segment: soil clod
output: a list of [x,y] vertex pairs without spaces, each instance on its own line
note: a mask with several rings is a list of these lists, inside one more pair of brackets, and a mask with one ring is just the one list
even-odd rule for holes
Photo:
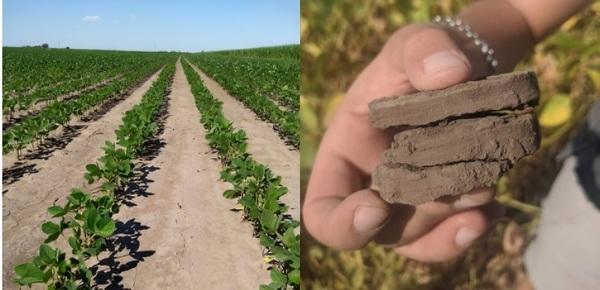
[[373,183],[380,193],[383,199],[391,203],[402,203],[415,205],[431,201],[443,196],[461,194],[478,188],[491,186],[520,159],[535,152],[539,146],[540,140],[537,119],[530,106],[537,103],[539,94],[535,73],[530,72],[518,72],[488,77],[483,80],[456,85],[443,90],[420,92],[412,95],[387,97],[369,103],[371,121],[375,127],[383,129],[393,127],[406,129],[396,134],[390,148],[384,152],[381,163],[376,169],[373,175]]

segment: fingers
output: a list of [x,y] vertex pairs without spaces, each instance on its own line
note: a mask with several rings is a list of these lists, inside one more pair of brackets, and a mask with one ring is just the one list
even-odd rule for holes
[[342,249],[357,249],[366,245],[381,228],[388,218],[389,206],[374,192],[366,188],[366,182],[379,160],[379,156],[389,145],[392,137],[374,129],[367,120],[347,112],[339,112],[329,125],[328,130],[323,138],[313,166],[311,175],[306,192],[302,219],[308,231],[318,240],[331,247]]
[[406,38],[406,42],[402,54],[404,70],[412,85],[418,90],[422,91],[440,89],[469,80],[472,76],[472,68],[468,59],[452,38],[443,30],[434,26],[425,26],[415,31]]
[[443,220],[467,209],[491,201],[493,194],[484,192],[467,194],[470,198],[445,199],[416,207],[386,204],[375,192],[365,188],[365,183],[379,161],[380,154],[390,145],[391,134],[371,127],[368,117],[368,102],[383,96],[409,93],[415,90],[429,90],[442,88],[471,79],[471,65],[452,40],[442,29],[431,26],[415,25],[403,29],[390,39],[376,59],[364,70],[353,84],[331,122],[321,144],[307,188],[302,219],[308,231],[318,240],[329,246],[342,249],[359,249],[374,238],[386,244],[406,244],[418,239],[432,229],[436,229]]
[[378,234],[375,240],[381,244],[389,246],[396,246],[408,244],[424,235],[445,219],[460,212],[468,210],[475,207],[489,203],[493,200],[494,193],[492,188],[482,188],[454,197],[447,197],[413,207],[404,205],[393,205],[390,221]]
[[476,239],[480,237],[493,222],[504,214],[504,208],[496,202],[483,206],[456,214],[444,220],[429,232],[411,243],[395,249],[396,252],[407,257],[424,262],[440,262],[449,260],[460,256]]
[[316,239],[329,246],[340,249],[351,250],[363,248],[384,225],[387,221],[389,217],[389,205],[379,198],[377,194],[371,190],[365,189],[354,193],[345,199],[332,197],[317,198],[306,202],[303,211],[303,219],[306,226],[309,231]]

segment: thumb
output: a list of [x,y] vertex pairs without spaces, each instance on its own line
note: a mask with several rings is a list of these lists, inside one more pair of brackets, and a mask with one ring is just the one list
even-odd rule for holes
[[421,91],[441,89],[470,80],[472,76],[472,67],[468,59],[452,38],[442,29],[430,26],[415,30],[407,39],[403,53],[403,60],[405,72],[414,88]]

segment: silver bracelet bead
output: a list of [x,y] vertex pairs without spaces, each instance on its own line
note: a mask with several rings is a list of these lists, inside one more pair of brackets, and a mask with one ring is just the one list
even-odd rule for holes
[[479,47],[481,52],[484,54],[486,62],[488,63],[488,69],[491,74],[495,74],[498,63],[497,59],[495,59],[493,55],[495,51],[483,40],[479,37],[478,33],[472,31],[470,26],[464,23],[461,19],[455,18],[448,16],[443,17],[439,15],[437,15],[433,18],[433,22],[442,25],[447,26],[451,28],[459,31],[464,34],[467,38],[472,39],[475,46]]

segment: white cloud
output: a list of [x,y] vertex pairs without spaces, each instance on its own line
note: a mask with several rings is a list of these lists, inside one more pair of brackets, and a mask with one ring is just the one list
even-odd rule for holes
[[99,16],[95,16],[89,15],[82,18],[82,20],[86,22],[97,22],[101,20],[102,18]]

